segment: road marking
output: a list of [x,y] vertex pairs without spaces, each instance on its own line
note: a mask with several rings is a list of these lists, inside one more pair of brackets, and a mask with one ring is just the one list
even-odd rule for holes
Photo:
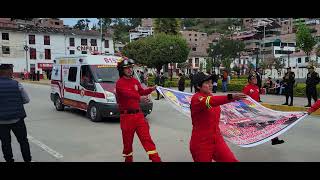
[[59,159],[63,158],[63,155],[52,149],[40,141],[36,139],[28,134],[27,137],[30,141],[38,146],[54,157],[57,159]]

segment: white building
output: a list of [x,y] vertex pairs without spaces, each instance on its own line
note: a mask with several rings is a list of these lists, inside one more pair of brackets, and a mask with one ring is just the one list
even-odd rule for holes
[[[314,51],[312,51],[309,57],[303,52],[301,51],[293,53],[289,56],[290,66],[291,67],[297,67],[302,68],[306,67],[312,63],[316,63],[320,64],[320,59],[316,54]],[[286,68],[288,65],[288,57],[284,56],[282,59]]]
[[129,34],[130,38],[130,42],[131,42],[140,38],[142,38],[153,35],[153,27],[143,27],[139,26],[137,27],[133,30],[130,30]]
[[14,66],[14,70],[15,76],[26,70],[29,72],[35,72],[39,71],[41,75],[45,71],[51,71],[53,61],[56,57],[73,54],[88,54],[97,51],[105,53],[114,53],[113,41],[111,37],[105,36],[103,41],[99,32],[93,31],[85,31],[62,28],[53,28],[34,26],[30,25],[22,26],[11,27],[0,26],[1,41],[0,42],[1,49],[0,50],[0,63],[12,63]]

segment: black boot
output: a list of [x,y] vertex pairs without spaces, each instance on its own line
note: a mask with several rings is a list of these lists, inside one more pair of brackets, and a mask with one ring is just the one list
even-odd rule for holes
[[311,107],[311,105],[309,104],[305,106],[303,107]]
[[284,143],[284,140],[279,140],[279,138],[277,137],[271,140],[273,146],[274,145],[280,144]]
[[285,103],[281,105],[288,105],[288,102]]

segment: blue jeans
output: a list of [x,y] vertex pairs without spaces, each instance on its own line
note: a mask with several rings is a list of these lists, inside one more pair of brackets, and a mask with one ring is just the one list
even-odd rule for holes
[[222,91],[225,92],[227,91],[227,81],[222,81]]

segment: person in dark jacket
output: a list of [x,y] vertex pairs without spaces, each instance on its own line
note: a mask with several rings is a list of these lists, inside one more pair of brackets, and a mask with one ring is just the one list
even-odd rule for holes
[[213,87],[212,92],[215,93],[216,93],[217,89],[218,78],[219,78],[215,71],[214,70],[212,76],[211,74],[211,78],[213,85]]
[[[287,72],[283,78],[283,80],[286,86],[285,85],[286,101],[283,105],[293,106],[293,91],[295,80],[295,73],[291,71],[291,69],[289,66],[287,69]],[[291,101],[289,105],[288,103],[289,97],[291,97]]]
[[314,71],[314,67],[312,66],[308,66],[308,71],[309,71],[307,75],[306,84],[306,96],[307,94],[308,104],[304,107],[311,107],[311,97],[313,98],[314,102],[316,102],[318,98],[317,97],[317,91],[316,87],[317,85],[320,81],[319,75],[318,73]]
[[190,91],[192,94],[194,84],[193,81],[194,83],[193,78],[194,74],[192,71],[189,75],[190,83]]
[[178,90],[183,92],[185,89],[185,79],[183,74],[181,73],[179,73],[178,89]]
[[14,162],[11,143],[11,131],[14,133],[20,146],[22,156],[25,162],[31,162],[31,156],[29,143],[27,137],[27,131],[24,119],[26,117],[26,113],[23,104],[29,103],[30,100],[27,94],[22,85],[18,82],[12,79],[13,69],[13,64],[0,64],[0,137],[2,148],[3,155],[6,162]]

